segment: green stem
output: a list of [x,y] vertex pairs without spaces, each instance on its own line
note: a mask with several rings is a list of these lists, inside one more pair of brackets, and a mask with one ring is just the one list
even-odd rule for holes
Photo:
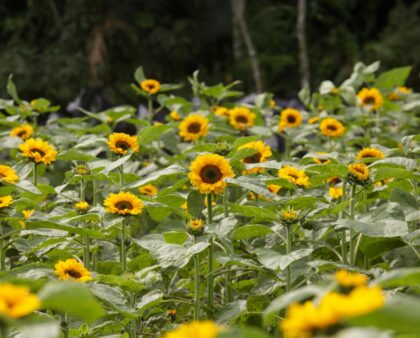
[[68,316],[67,312],[65,312],[63,318],[62,326],[64,338],[68,338],[69,336],[69,323]]
[[[292,249],[292,232],[291,225],[290,225],[286,227],[287,242],[286,249],[287,256],[288,255],[291,253]],[[286,292],[290,292],[292,287],[291,282],[291,270],[290,263],[289,265],[286,269]]]
[[285,133],[284,138],[284,142],[285,144],[284,148],[285,150],[284,155],[284,159],[286,162],[289,158],[290,144],[288,136]]
[[[90,239],[88,234],[86,233],[83,235],[84,241],[84,264],[87,269],[90,269]],[[83,222],[83,227],[85,231],[86,232],[87,232],[88,229],[87,228],[86,222]]]
[[81,201],[85,201],[85,192],[86,188],[85,181],[84,179],[81,179],[80,184],[80,199]]
[[[227,270],[225,274],[225,302],[226,304],[232,301],[232,287],[231,289],[232,273],[229,267],[227,267]],[[226,187],[224,191],[223,200],[223,205],[224,217],[229,217],[228,200],[228,188]]]
[[148,107],[149,119],[150,125],[153,125],[153,117],[154,117],[152,101],[152,97],[150,94],[148,97]]
[[120,260],[122,273],[123,275],[126,271],[126,264],[127,266],[126,257],[125,239],[126,225],[126,219],[124,218],[121,223],[120,242]]
[[[344,228],[341,234],[341,254],[342,262],[343,264],[347,264],[347,242],[346,237],[347,233],[345,229]],[[344,181],[343,186],[343,195],[341,199],[341,201],[345,201],[346,189],[346,181]],[[339,214],[339,219],[341,219],[343,218],[343,214],[342,210]]]
[[[136,338],[137,336],[137,318],[133,318],[131,321],[131,333],[130,338]],[[136,298],[136,294],[134,293],[133,292],[131,299],[131,304],[134,308],[135,306]]]
[[5,324],[5,323],[0,322],[0,338],[5,338],[9,337],[7,335],[7,328]]
[[93,200],[92,202],[93,206],[96,206],[97,202],[97,181],[95,178],[92,183],[93,193],[92,191],[93,196]]
[[38,180],[38,175],[37,164],[35,161],[33,164],[33,182],[34,186],[37,186]]
[[[199,296],[200,288],[200,279],[199,281],[200,275],[200,267],[199,254],[196,254],[194,258],[194,290],[195,294],[194,307],[194,320],[199,320],[200,314],[200,294]],[[196,244],[196,237],[194,237],[194,241]]]
[[122,165],[118,167],[119,173],[119,184],[121,190],[124,184],[124,170],[123,165]]
[[[349,248],[349,259],[350,265],[354,265],[355,261],[355,257],[354,255],[355,251],[355,247],[354,238],[355,233],[353,229],[350,229]],[[355,210],[355,199],[356,185],[352,184],[351,188],[350,199],[350,213],[349,218],[350,220],[354,220]]]
[[[5,269],[6,263],[5,265],[6,259],[5,254],[5,241],[4,236],[1,236],[0,239],[0,271],[4,271]],[[3,235],[3,231],[2,222],[0,222],[0,235]],[[0,324],[1,326],[1,322]]]
[[[209,255],[208,264],[208,270],[209,276],[207,281],[208,283],[207,288],[208,286],[208,307],[213,310],[213,298],[214,278],[212,274],[214,270],[214,251],[213,236],[214,235],[210,234],[210,242],[208,254]],[[212,203],[212,195],[210,192],[207,196],[208,225],[212,224],[213,220]]]

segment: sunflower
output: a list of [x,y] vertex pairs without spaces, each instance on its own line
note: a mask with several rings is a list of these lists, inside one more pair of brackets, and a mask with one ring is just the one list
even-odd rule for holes
[[120,155],[125,155],[130,149],[134,152],[138,152],[139,150],[139,145],[137,140],[137,136],[131,136],[125,133],[112,133],[109,137],[107,143],[110,150],[114,153]]
[[320,117],[319,119],[319,116],[315,116],[311,118],[308,120],[309,125],[310,124],[314,124],[319,121]]
[[41,307],[41,302],[37,296],[30,293],[30,290],[26,287],[22,286],[18,286],[8,283],[0,284],[0,315],[15,319],[23,317],[37,310]]
[[31,138],[27,140],[26,139],[25,143],[19,145],[19,149],[21,150],[23,156],[33,160],[34,162],[39,163],[43,163],[47,165],[52,163],[56,159],[57,153],[54,148],[50,146],[48,142],[38,138],[38,139]]
[[160,82],[156,80],[152,79],[147,79],[143,81],[142,81],[140,85],[143,90],[147,93],[151,94],[155,94],[159,92],[160,88]]
[[278,171],[278,177],[286,179],[290,182],[300,187],[307,187],[309,184],[309,177],[305,174],[304,170],[299,170],[298,168],[290,166],[285,166]]
[[120,192],[117,194],[112,193],[104,200],[104,206],[106,207],[106,211],[110,213],[122,215],[136,215],[141,213],[144,206],[143,202],[139,198],[133,194],[129,192]]
[[190,323],[182,324],[173,330],[166,333],[162,338],[216,338],[218,334],[222,331],[222,328],[213,321],[207,320],[205,321],[194,321]]
[[170,118],[175,121],[180,121],[181,119],[181,117],[177,111],[171,111],[169,115]]
[[247,129],[253,126],[256,115],[247,108],[245,107],[237,107],[232,109],[231,108],[229,115],[230,120],[229,121],[232,126],[237,129],[242,131]]
[[362,286],[366,286],[368,282],[368,279],[366,275],[355,272],[350,272],[346,270],[340,270],[336,272],[335,277],[337,283],[341,286],[345,288],[352,288]]
[[343,196],[343,188],[341,187],[329,187],[329,195],[332,200],[336,200]]
[[341,179],[339,177],[335,176],[327,179],[327,183],[331,185],[331,186],[335,186],[340,183],[341,183]]
[[184,141],[195,141],[208,134],[208,119],[200,115],[196,114],[193,114],[188,116],[180,123],[179,127],[179,134]]
[[394,91],[387,95],[388,99],[393,101],[396,100],[401,100],[403,96],[407,95],[413,92],[412,91],[412,90],[404,86],[400,86],[402,87],[397,87]]
[[269,101],[269,105],[270,109],[274,109],[276,106],[276,101],[272,99]]
[[217,193],[221,193],[226,186],[225,178],[233,177],[234,173],[228,161],[222,156],[215,154],[205,154],[197,157],[191,164],[188,176],[192,184],[202,193],[209,193],[213,192]]
[[215,115],[223,117],[229,117],[230,115],[230,110],[228,108],[221,106],[217,106],[214,110]]
[[21,138],[22,140],[26,140],[28,138],[33,134],[34,130],[32,126],[28,124],[22,124],[16,127],[11,130],[10,135],[11,137],[15,136]]
[[273,184],[268,184],[267,186],[268,190],[272,193],[277,194],[278,192],[281,188],[281,186]]
[[75,259],[68,259],[65,261],[60,261],[55,264],[55,272],[59,279],[64,280],[70,279],[79,282],[85,282],[93,280],[91,274],[84,266],[84,265]]
[[313,161],[318,164],[329,164],[331,161],[326,157],[327,153],[323,152],[317,152],[318,157],[313,158]]
[[25,220],[30,218],[34,211],[34,209],[29,209],[25,210],[22,210],[22,214],[23,214]]
[[85,202],[87,201],[82,201],[74,204],[74,207],[78,213],[83,214],[87,212],[90,207],[89,203]]
[[339,137],[343,135],[345,131],[345,129],[342,123],[334,118],[326,118],[321,121],[320,126],[320,130],[323,135],[329,137]]
[[361,160],[368,158],[372,158],[381,159],[385,157],[384,153],[381,151],[375,148],[371,148],[367,147],[369,148],[364,148],[360,151],[358,153],[356,157],[356,159],[360,161]]
[[9,206],[13,203],[13,197],[11,195],[8,195],[0,197],[0,209],[5,208]]
[[[247,148],[256,150],[257,152],[256,154],[252,155],[241,160],[241,162],[248,164],[261,163],[266,161],[266,159],[272,155],[271,148],[262,141],[254,141],[243,145],[238,148],[238,150]],[[260,168],[256,167],[258,168],[253,168],[248,170],[244,170],[242,174],[259,173],[264,172],[264,168]]]
[[147,195],[152,197],[157,195],[158,191],[157,187],[151,184],[148,184],[141,187],[139,187],[139,192],[144,195]]
[[368,181],[369,177],[369,170],[367,166],[363,163],[353,163],[348,165],[349,177],[349,179],[355,182],[356,183],[362,184]]
[[15,170],[9,166],[4,165],[0,165],[0,182],[4,180],[5,181],[12,184],[17,182],[19,179],[18,175],[17,175]]
[[192,219],[188,222],[187,227],[187,232],[194,236],[201,236],[204,232],[204,224],[203,220],[199,219]]
[[376,88],[364,88],[356,95],[358,96],[359,104],[368,111],[375,110],[379,109],[383,104],[383,98],[381,92]]
[[290,108],[287,108],[281,112],[280,120],[278,126],[279,131],[281,132],[286,128],[295,128],[299,126],[301,124],[302,120],[302,116],[300,112],[298,110]]

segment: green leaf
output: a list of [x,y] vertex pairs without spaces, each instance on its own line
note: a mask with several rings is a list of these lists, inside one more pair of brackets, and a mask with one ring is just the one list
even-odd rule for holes
[[387,166],[392,165],[406,167],[406,169],[410,170],[414,170],[417,166],[417,162],[415,160],[402,157],[390,157],[392,158],[387,158],[380,160],[375,161],[375,162],[368,167],[373,168]]
[[375,283],[380,285],[386,288],[390,288],[412,286],[420,286],[420,268],[402,268],[396,270],[390,271],[384,274],[375,280]]
[[217,147],[215,144],[200,144],[191,147],[187,149],[184,153],[190,153],[194,152],[196,153],[207,152],[212,153],[216,151]]
[[405,221],[395,220],[382,220],[374,223],[370,223],[364,222],[357,220],[341,220],[337,223],[342,227],[351,228],[357,232],[371,237],[394,237],[403,236],[408,234],[408,226]]
[[145,145],[150,143],[161,137],[161,135],[171,128],[169,125],[163,124],[159,124],[161,125],[155,125],[146,127],[141,130],[139,136],[139,141],[140,145]]
[[80,161],[87,162],[93,159],[97,159],[95,158],[97,157],[90,155],[74,150],[68,150],[61,153],[57,156],[57,160],[65,160]]
[[24,191],[32,193],[37,195],[41,195],[42,194],[41,191],[32,184],[33,183],[27,180],[23,180],[16,183],[15,186],[19,188]]
[[407,67],[403,67],[395,68],[391,70],[384,72],[380,75],[379,76],[376,81],[375,86],[376,87],[384,89],[392,88],[402,86],[404,85],[411,71],[412,67],[410,66],[405,66]]
[[58,311],[62,313],[67,313],[87,322],[91,323],[104,315],[104,310],[92,294],[87,286],[76,282],[58,281],[50,281],[40,291],[38,295],[42,301],[43,308]]
[[201,194],[198,190],[194,190],[189,193],[189,194],[187,198],[187,205],[188,211],[191,216],[195,218],[202,218],[203,216],[202,212],[205,207],[204,201],[205,197],[205,195]]
[[138,83],[139,84],[146,79],[144,72],[142,67],[141,66],[137,68],[134,74],[134,77],[135,79]]
[[127,303],[126,297],[120,289],[116,287],[112,287],[108,285],[102,284],[96,284],[91,284],[90,289],[94,295],[114,308],[121,312],[128,313],[134,311]]
[[283,270],[287,267],[292,263],[298,260],[311,254],[314,249],[299,249],[294,251],[289,254],[283,255],[273,250],[264,248],[257,248],[255,251],[258,261],[268,269],[273,270]]
[[103,173],[108,174],[108,173],[122,165],[129,160],[132,154],[129,154],[122,157],[115,161],[111,162],[111,163],[106,165],[104,171],[103,169]]
[[236,204],[230,204],[230,207],[233,213],[239,214],[246,217],[254,217],[262,219],[274,220],[277,219],[277,214],[273,211],[269,209],[265,208],[265,209],[259,207],[253,206],[247,206]]
[[261,195],[269,199],[274,200],[280,200],[280,197],[275,194],[270,192],[267,187],[265,183],[257,179],[253,179],[248,177],[240,177],[238,178],[226,178],[225,181],[231,184],[236,185],[249,190],[259,195]]
[[13,98],[16,103],[21,104],[21,102],[22,102],[18,96],[17,92],[16,87],[13,81],[13,76],[11,73],[8,78],[7,85],[6,89],[7,89],[8,94]]
[[410,171],[406,169],[400,168],[394,168],[384,167],[382,168],[378,168],[375,173],[374,176],[374,182],[378,181],[391,178],[406,179],[411,179],[415,177],[415,175]]
[[161,179],[168,176],[177,175],[183,173],[185,173],[185,169],[179,165],[173,164],[162,170],[161,170],[154,172],[146,177],[139,180],[129,185],[129,188],[135,188],[139,187],[156,180]]
[[217,313],[216,318],[217,318],[216,322],[220,324],[227,324],[231,323],[235,320],[240,316],[242,312],[246,311],[247,308],[245,300],[239,300],[229,303],[222,309]]
[[270,227],[262,225],[254,224],[250,225],[245,225],[235,229],[232,233],[231,237],[236,240],[241,240],[256,237],[262,237],[267,235],[273,233],[273,232]]

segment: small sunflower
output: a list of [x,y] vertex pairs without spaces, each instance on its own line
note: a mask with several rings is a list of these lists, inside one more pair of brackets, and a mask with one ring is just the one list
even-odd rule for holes
[[228,108],[221,106],[217,106],[214,110],[215,115],[222,117],[229,117],[230,115],[230,110]]
[[84,265],[75,259],[68,259],[65,261],[60,261],[55,264],[55,272],[59,279],[64,280],[70,279],[79,282],[87,282],[92,280],[91,273],[84,266]]
[[150,94],[155,94],[159,92],[160,88],[160,82],[154,79],[147,79],[143,81],[142,81],[140,85],[141,88],[146,92]]
[[151,184],[148,184],[141,187],[139,187],[139,192],[144,195],[150,196],[152,197],[157,195],[158,191],[157,187]]
[[319,121],[320,117],[319,116],[315,116],[311,118],[308,120],[309,125],[310,124],[314,124]]
[[22,210],[22,214],[23,214],[25,220],[29,219],[33,213],[34,211],[34,209],[28,209],[26,210]]
[[181,117],[177,111],[171,111],[169,115],[170,118],[175,121],[180,121],[181,119]]
[[299,170],[298,168],[290,166],[285,166],[278,171],[278,177],[286,179],[290,182],[300,187],[308,187],[309,183],[309,177],[305,174],[304,170]]
[[105,208],[106,206],[106,211],[110,213],[122,215],[136,215],[141,213],[144,206],[143,202],[137,197],[133,194],[129,192],[120,192],[117,194],[112,193],[105,199],[104,204]]
[[192,219],[188,222],[187,227],[187,232],[194,236],[201,236],[204,232],[204,224],[203,220],[199,219]]
[[28,124],[23,124],[16,127],[11,130],[10,135],[11,137],[15,136],[20,138],[23,140],[25,140],[32,136],[34,130],[32,126]]
[[[253,149],[258,152],[254,154],[241,160],[241,162],[248,164],[261,163],[266,161],[266,159],[272,155],[271,148],[262,141],[254,141],[243,145],[238,148],[238,150],[248,148]],[[260,173],[264,171],[264,168],[260,168],[256,167],[258,168],[253,168],[248,170],[244,170],[242,174]]]
[[342,136],[345,132],[345,128],[341,122],[334,118],[326,118],[321,121],[320,126],[320,130],[323,135],[329,137],[338,137]]
[[19,145],[19,149],[21,150],[23,156],[33,160],[34,162],[39,163],[43,163],[47,165],[51,164],[52,162],[56,160],[57,154],[55,150],[48,142],[41,139],[35,139],[31,138],[27,140],[26,139],[25,143]]
[[335,277],[336,280],[339,285],[345,288],[352,288],[362,286],[366,286],[368,282],[368,279],[366,275],[354,272],[350,272],[346,270],[340,270],[336,272]]
[[0,165],[0,182],[4,180],[5,181],[12,184],[17,182],[19,179],[18,175],[17,175],[15,170],[9,166],[4,165]]
[[317,152],[317,155],[318,157],[313,158],[313,161],[318,164],[329,164],[331,162],[326,155],[328,154],[324,152]]
[[75,207],[76,211],[82,214],[87,212],[90,206],[88,205],[90,204],[85,201],[81,201],[74,204],[74,209]]
[[298,220],[299,216],[299,212],[294,210],[282,210],[280,213],[280,217],[283,223],[287,224],[285,225],[290,225],[294,223]]
[[340,183],[341,183],[341,179],[339,177],[335,176],[327,179],[327,183],[331,185],[331,186],[335,186]]
[[73,170],[74,174],[82,176],[91,174],[90,173],[90,169],[85,165],[77,165]]
[[341,187],[329,187],[329,195],[332,200],[336,200],[343,196],[343,188]]
[[368,158],[370,158],[381,159],[385,157],[385,154],[381,151],[375,148],[374,148],[368,147],[370,148],[364,148],[360,151],[358,153],[356,157],[356,159],[360,161],[361,160]]
[[188,116],[180,123],[179,127],[179,134],[184,141],[195,141],[208,134],[208,119],[200,115],[197,114],[193,114]]
[[278,192],[281,188],[281,186],[273,184],[268,184],[267,186],[268,190],[272,193],[277,194]]
[[35,295],[30,293],[30,290],[26,287],[22,286],[18,286],[8,283],[4,283],[0,285],[0,315],[15,319],[23,317],[30,314],[34,311],[38,310],[41,306],[41,302],[39,298]]
[[9,206],[13,203],[13,197],[11,195],[8,195],[0,197],[0,209],[5,208]]
[[298,110],[290,108],[287,108],[281,112],[280,119],[278,126],[279,131],[281,132],[286,128],[297,128],[302,122],[302,116],[300,112]]
[[130,149],[134,152],[138,152],[139,150],[139,145],[137,140],[137,136],[131,136],[125,133],[113,133],[109,136],[107,144],[110,150],[114,153],[118,155],[125,155]]
[[230,110],[229,119],[230,123],[234,128],[242,131],[247,129],[253,126],[256,115],[247,108],[245,107],[237,107]]
[[369,178],[369,170],[367,166],[363,163],[353,163],[348,165],[349,179],[355,182],[356,183],[363,184],[367,182]]
[[379,89],[375,88],[362,88],[357,95],[359,102],[360,105],[367,110],[371,111],[372,110],[376,110],[380,108],[383,104],[383,97]]
[[202,193],[212,193],[210,192],[221,193],[227,185],[224,179],[229,177],[233,177],[234,173],[228,161],[222,156],[215,154],[205,154],[197,157],[191,164],[188,176],[192,184]]

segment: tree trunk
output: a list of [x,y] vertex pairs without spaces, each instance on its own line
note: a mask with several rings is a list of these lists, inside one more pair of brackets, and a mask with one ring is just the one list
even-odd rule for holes
[[262,91],[262,87],[261,74],[259,64],[258,56],[256,50],[249,33],[245,18],[245,0],[231,0],[232,9],[234,17],[234,25],[237,24],[240,32],[241,33],[250,59],[251,66],[255,87],[256,92],[258,93]]
[[306,26],[306,10],[307,6],[306,0],[298,0],[297,15],[297,21],[296,26],[299,51],[300,77],[301,75],[301,87],[309,86],[310,79],[310,75],[308,55],[307,49],[306,38],[306,32],[305,34]]

